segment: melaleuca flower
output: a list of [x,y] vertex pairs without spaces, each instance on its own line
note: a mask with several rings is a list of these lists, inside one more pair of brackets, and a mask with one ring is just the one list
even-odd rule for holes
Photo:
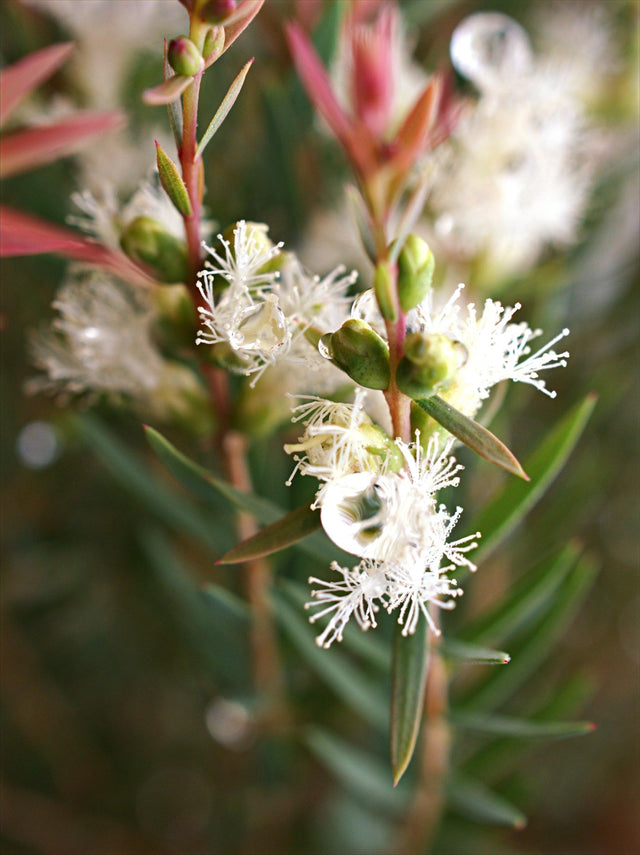
[[346,274],[343,267],[338,267],[323,279],[308,274],[293,255],[282,251],[282,244],[273,245],[267,235],[267,227],[261,224],[248,224],[241,220],[234,228],[233,242],[220,235],[223,253],[207,248],[213,260],[201,274],[198,285],[204,304],[198,308],[203,326],[196,340],[198,344],[218,345],[227,344],[233,357],[226,361],[231,369],[247,375],[254,375],[254,386],[267,367],[284,358],[294,362],[310,364],[313,371],[323,364],[316,350],[305,337],[305,333],[312,325],[319,335],[346,314],[346,292],[356,279],[356,273]]
[[[353,404],[335,402],[313,396],[298,396],[304,401],[294,408],[293,422],[305,421],[305,430],[298,442],[285,445],[283,450],[293,455],[296,465],[287,483],[290,484],[295,474],[310,475],[327,484],[327,487],[343,477],[359,473],[379,472],[388,467],[390,460],[397,463],[398,449],[384,432],[372,422],[364,410],[366,391],[357,388]],[[313,506],[321,505],[324,487],[320,487]]]
[[[460,285],[444,305],[436,309],[434,290],[430,291],[424,301],[407,315],[407,327],[411,332],[442,335],[455,344],[458,354],[458,365],[448,386],[439,394],[465,415],[474,416],[494,386],[504,380],[527,383],[552,398],[557,394],[547,389],[545,380],[539,376],[540,372],[566,366],[569,352],[555,352],[554,346],[570,332],[566,328],[533,353],[530,343],[543,334],[541,330],[530,328],[526,322],[514,322],[513,317],[521,307],[519,303],[512,307],[503,307],[499,301],[487,299],[480,315],[474,303],[460,305],[460,297],[465,285]],[[353,303],[352,316],[365,320],[383,336],[384,328],[372,291],[364,291]]]
[[454,34],[451,49],[453,63],[480,91],[479,99],[458,124],[449,142],[435,154],[432,165],[434,175],[430,201],[437,237],[450,254],[467,259],[481,255],[488,270],[502,276],[529,270],[546,247],[564,247],[575,241],[592,186],[599,153],[581,102],[565,83],[561,66],[535,57],[524,30],[507,16],[495,13],[478,13],[463,21]]
[[182,365],[164,359],[153,340],[153,309],[138,291],[135,295],[121,283],[102,274],[80,272],[62,288],[53,304],[58,316],[49,327],[32,334],[31,346],[34,363],[46,372],[46,376],[34,378],[28,386],[30,392],[46,391],[56,393],[63,399],[72,395],[86,394],[90,401],[103,394],[115,402],[126,400],[137,408],[164,418],[189,410],[188,399],[202,399],[202,393],[192,373]]
[[432,291],[412,315],[411,322],[419,332],[443,334],[461,346],[463,359],[450,386],[443,393],[443,397],[466,415],[473,416],[496,384],[504,380],[527,383],[550,397],[555,397],[555,392],[547,389],[545,381],[538,375],[542,371],[567,365],[568,352],[557,353],[552,347],[570,332],[565,329],[533,353],[529,344],[543,333],[540,329],[533,330],[524,322],[513,322],[512,318],[521,307],[518,303],[513,307],[503,307],[500,302],[489,299],[485,301],[482,314],[478,315],[475,304],[468,304],[465,311],[459,304],[459,298],[464,286],[460,285],[440,310],[434,308]]
[[160,185],[157,172],[154,171],[151,178],[141,182],[138,188],[127,202],[121,202],[114,183],[102,180],[99,191],[93,192],[87,189],[72,194],[71,199],[82,214],[73,214],[68,217],[68,221],[110,248],[119,249],[122,235],[128,226],[138,217],[149,217],[159,222],[168,233],[178,238],[184,238],[183,219]]
[[[459,472],[462,468],[450,454],[451,442],[441,447],[433,436],[424,451],[418,434],[415,443],[407,444],[398,439],[392,444],[397,456],[383,460],[369,448],[362,449],[357,423],[362,411],[339,410],[347,405],[334,405],[332,410],[325,401],[325,409],[317,409],[311,420],[318,432],[309,432],[304,449],[307,456],[299,460],[298,467],[303,474],[311,474],[326,481],[317,492],[316,503],[321,509],[321,521],[326,534],[340,548],[361,558],[361,563],[351,569],[332,563],[332,569],[342,575],[342,580],[326,582],[314,577],[309,582],[325,586],[312,591],[313,600],[306,607],[320,607],[311,621],[332,613],[331,620],[316,642],[326,648],[335,640],[341,640],[344,627],[352,613],[363,630],[376,625],[375,615],[381,607],[391,612],[396,610],[405,635],[415,632],[420,614],[424,614],[433,630],[437,629],[427,609],[429,603],[446,608],[452,607],[452,598],[462,593],[448,573],[459,566],[476,569],[465,553],[476,547],[477,533],[452,542],[449,537],[461,514],[461,507],[453,515],[436,502],[436,491],[459,483]],[[348,422],[341,433],[331,422]],[[317,464],[308,459],[315,451],[319,455]]]

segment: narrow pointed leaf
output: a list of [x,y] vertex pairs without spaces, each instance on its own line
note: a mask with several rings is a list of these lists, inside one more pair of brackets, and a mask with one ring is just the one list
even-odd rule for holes
[[566,462],[581,436],[596,404],[596,396],[591,394],[571,410],[544,438],[524,463],[531,480],[529,484],[518,482],[509,482],[501,493],[481,510],[474,523],[483,536],[475,553],[475,560],[479,562],[486,558],[522,520],[544,494]]
[[0,72],[0,125],[4,124],[5,120],[24,98],[40,84],[51,76],[69,57],[74,49],[74,45],[69,42],[53,45],[30,54]]
[[455,727],[480,733],[503,737],[510,737],[530,739],[561,739],[584,735],[593,732],[595,726],[592,722],[584,721],[568,722],[536,721],[504,716],[475,714],[452,713],[448,719]]
[[442,639],[440,648],[442,653],[446,658],[450,658],[469,663],[489,665],[504,665],[509,663],[511,657],[505,651],[494,650],[474,644],[466,643],[457,639],[446,637]]
[[[174,140],[177,150],[182,145],[183,127],[182,104],[180,99],[173,99],[167,103],[168,117]],[[175,75],[168,61],[168,49],[167,40],[164,38],[163,72],[163,76],[165,82]]]
[[248,26],[260,10],[265,0],[244,0],[238,7],[237,11],[224,22],[225,37],[224,50],[225,52]]
[[[146,437],[156,454],[175,478],[186,487],[215,508],[225,509],[228,503],[253,515],[260,522],[267,525],[278,522],[287,512],[267,499],[237,490],[187,458],[159,433],[152,428],[145,426]],[[297,544],[298,548],[314,559],[326,562],[340,558],[341,552],[322,534],[318,532]]]
[[122,127],[125,122],[124,116],[116,112],[93,112],[85,111],[50,125],[38,126],[6,135],[0,142],[0,172],[3,178],[45,165],[58,159],[75,153],[87,145],[92,138]]
[[217,555],[226,550],[231,532],[228,517],[225,522],[218,514],[217,525],[202,514],[201,510],[180,496],[172,494],[149,471],[142,461],[128,450],[124,444],[95,417],[84,414],[71,416],[70,422],[116,480],[138,499],[147,509],[177,531],[186,533]]
[[387,702],[381,687],[367,679],[363,674],[345,655],[338,644],[328,649],[319,648],[315,642],[315,631],[304,618],[301,610],[297,604],[292,604],[284,591],[277,589],[271,592],[271,598],[277,622],[288,637],[296,652],[318,676],[349,707],[365,720],[382,732],[386,732],[388,725]]
[[160,180],[163,188],[169,197],[172,203],[182,216],[186,217],[191,216],[192,212],[191,204],[186,186],[176,166],[164,151],[156,140],[157,164]]
[[394,628],[391,679],[390,733],[390,753],[394,784],[396,785],[406,770],[413,755],[423,715],[424,699],[427,675],[429,666],[428,627],[427,620],[421,618],[413,635],[403,636],[401,624],[397,624]]
[[187,75],[175,74],[156,86],[145,91],[142,96],[145,103],[152,106],[167,105],[177,100],[188,86],[192,84],[194,77]]
[[522,812],[508,801],[479,782],[466,778],[456,776],[451,778],[447,787],[448,801],[449,806],[457,813],[479,822],[506,826],[516,829],[523,829],[528,821]]
[[599,567],[588,554],[580,559],[553,598],[547,611],[529,630],[525,637],[511,643],[512,661],[508,668],[492,670],[489,678],[466,694],[460,706],[464,712],[485,712],[496,708],[515,694],[526,681],[530,679],[549,655],[572,620],[594,581]]
[[196,158],[200,157],[205,148],[219,128],[233,106],[239,95],[249,70],[254,60],[252,57],[243,67],[232,83],[219,107],[211,121],[196,150]]
[[550,602],[575,565],[582,551],[580,546],[574,543],[570,543],[552,558],[542,562],[513,585],[508,595],[493,608],[482,614],[473,622],[461,630],[460,635],[463,641],[477,644],[498,639],[503,640],[518,632],[525,626],[534,621]]
[[0,206],[0,257],[10,257],[48,253],[55,253],[66,257],[110,270],[124,280],[140,287],[149,287],[155,284],[155,280],[122,253],[88,240],[82,235],[64,227],[52,224],[6,206]]
[[305,734],[305,742],[317,758],[337,779],[343,786],[367,803],[394,814],[402,814],[407,810],[408,794],[402,786],[395,788],[391,786],[388,767],[378,760],[373,754],[354,747],[335,735],[322,728],[308,728]]
[[216,564],[233,564],[268,555],[283,549],[296,543],[321,528],[320,515],[318,509],[313,509],[307,504],[291,512],[276,522],[236,546],[218,560]]
[[416,400],[416,403],[436,421],[479,455],[509,472],[525,480],[529,480],[521,465],[509,449],[496,437],[489,431],[478,423],[458,411],[438,396],[434,395],[428,398]]

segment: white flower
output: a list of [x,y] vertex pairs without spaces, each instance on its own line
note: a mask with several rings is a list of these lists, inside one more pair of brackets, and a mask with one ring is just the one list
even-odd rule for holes
[[[293,409],[293,422],[305,421],[305,430],[298,443],[284,445],[284,451],[295,456],[296,465],[287,483],[290,484],[296,472],[314,477],[321,481],[331,482],[353,473],[378,472],[384,467],[391,450],[389,439],[370,420],[363,408],[367,393],[361,389],[356,389],[354,404],[335,402],[314,396],[298,396],[304,401]],[[323,490],[322,486],[316,495],[315,506],[321,503]]]
[[531,385],[550,397],[555,397],[556,393],[547,389],[544,380],[539,377],[540,371],[567,366],[568,352],[556,353],[552,348],[558,341],[567,336],[569,331],[565,329],[532,354],[530,343],[542,334],[541,330],[533,330],[524,322],[515,323],[511,319],[520,308],[520,304],[510,307],[503,307],[500,302],[487,299],[479,317],[474,303],[468,304],[464,313],[458,299],[464,287],[460,285],[441,309],[434,309],[432,291],[412,315],[411,322],[420,332],[444,334],[461,345],[465,354],[465,360],[459,368],[452,384],[443,394],[450,403],[466,415],[473,416],[494,385],[506,379]]
[[334,640],[341,641],[344,629],[350,617],[354,615],[357,623],[364,630],[377,626],[375,616],[380,607],[376,601],[384,601],[386,582],[384,572],[374,562],[364,561],[352,569],[342,567],[336,562],[331,563],[331,569],[343,575],[341,581],[328,582],[312,577],[308,578],[311,585],[315,583],[325,586],[310,593],[314,600],[306,604],[306,608],[322,607],[310,619],[311,624],[328,614],[334,613],[326,628],[316,639],[318,646],[328,648]]
[[[467,259],[481,254],[484,263],[502,276],[529,270],[546,247],[568,246],[575,240],[589,196],[599,155],[596,141],[581,104],[571,87],[566,85],[561,66],[534,58],[521,27],[503,15],[479,13],[462,22],[452,41],[452,59],[457,68],[472,79],[482,92],[477,104],[459,121],[450,141],[434,154],[435,176],[430,198],[437,236],[450,253]],[[472,34],[485,48],[481,49],[467,33],[471,26],[483,32]]]
[[164,417],[180,409],[180,395],[195,395],[197,383],[189,371],[178,364],[165,361],[152,340],[153,310],[139,295],[134,296],[125,286],[103,274],[81,272],[61,289],[53,305],[59,314],[52,325],[33,334],[31,344],[34,362],[47,373],[47,377],[37,377],[29,383],[29,390],[58,392],[64,395],[88,393],[90,400],[103,393],[115,400],[127,399],[146,410]]
[[100,182],[100,189],[94,193],[87,189],[72,194],[71,199],[83,215],[69,215],[68,221],[96,239],[104,245],[113,249],[119,249],[121,236],[126,227],[138,217],[143,216],[149,217],[156,221],[170,234],[179,239],[184,239],[184,227],[182,218],[160,185],[158,173],[154,169],[149,179],[143,180],[126,204],[121,202],[114,184],[105,180]]
[[[322,361],[315,349],[305,338],[305,331],[312,325],[321,333],[335,323],[340,323],[346,312],[346,292],[356,279],[356,273],[346,274],[341,266],[322,279],[307,273],[294,256],[281,252],[283,244],[273,245],[267,235],[267,226],[240,221],[235,228],[232,242],[219,235],[222,252],[206,247],[212,259],[201,273],[198,285],[204,304],[198,308],[203,327],[199,332],[196,343],[212,345],[227,342],[238,363],[230,368],[247,375],[254,375],[253,386],[258,381],[267,367],[284,358],[291,362],[307,365],[314,372],[322,371]],[[221,289],[219,278],[226,280],[228,286]]]

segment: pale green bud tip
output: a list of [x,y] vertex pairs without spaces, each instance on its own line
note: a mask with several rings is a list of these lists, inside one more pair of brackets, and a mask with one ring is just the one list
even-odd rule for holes
[[398,296],[403,311],[408,311],[420,304],[427,294],[431,285],[435,264],[433,255],[427,243],[416,235],[409,234],[398,257]]
[[330,359],[353,380],[363,387],[380,390],[386,389],[390,381],[390,371],[388,346],[366,322],[358,319],[348,319],[337,332],[323,336],[319,344],[319,349],[322,355]]
[[151,267],[160,281],[170,283],[187,281],[188,269],[186,246],[183,241],[167,232],[159,222],[148,216],[138,216],[125,227],[120,239],[120,244],[125,254],[135,261]]
[[459,343],[441,334],[423,335],[419,333],[412,333],[407,336],[404,343],[404,356],[398,365],[396,381],[401,391],[414,399],[427,397],[447,387],[454,377],[462,361]]
[[387,261],[381,261],[376,267],[374,277],[374,289],[378,305],[382,315],[386,320],[393,321],[397,320],[397,311],[395,295],[395,271],[393,266]]
[[225,40],[225,29],[221,26],[214,26],[209,29],[204,40],[203,53],[204,59],[214,61],[223,51]]
[[170,41],[168,49],[168,59],[169,63],[176,73],[191,76],[198,74],[204,67],[204,60],[195,44],[187,37],[182,36]]

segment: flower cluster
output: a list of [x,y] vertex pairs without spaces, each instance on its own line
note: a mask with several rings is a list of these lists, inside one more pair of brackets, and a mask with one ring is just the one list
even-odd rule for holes
[[[306,428],[297,443],[284,446],[297,462],[293,472],[316,477],[320,483],[314,505],[320,508],[322,527],[336,545],[362,560],[352,569],[334,562],[331,569],[343,577],[338,581],[325,582],[313,576],[309,583],[324,586],[313,590],[310,607],[319,607],[310,620],[332,615],[316,643],[326,647],[342,638],[345,625],[352,615],[363,630],[375,626],[379,608],[396,613],[404,635],[413,633],[422,613],[435,633],[439,631],[429,611],[429,603],[440,608],[451,608],[461,591],[450,574],[456,567],[476,568],[465,554],[476,546],[480,532],[450,542],[449,537],[462,513],[460,506],[451,514],[437,499],[438,490],[458,486],[461,467],[450,454],[454,439],[435,424],[424,422],[425,436],[415,431],[415,441],[408,443],[388,435],[366,412],[367,391],[357,386],[352,405],[309,396],[294,408],[293,422],[303,422]],[[569,332],[565,330],[533,354],[528,344],[541,333],[524,323],[511,320],[520,305],[505,308],[498,302],[488,299],[480,316],[472,302],[463,309],[459,302],[463,285],[438,309],[431,291],[407,317],[408,329],[425,337],[436,336],[456,344],[461,357],[441,395],[465,415],[474,416],[494,385],[506,379],[527,383],[553,398],[538,372],[566,365],[567,352],[556,353],[552,346]],[[386,332],[372,292],[363,292],[354,302],[351,314],[382,336]]]
[[[307,273],[294,255],[282,251],[283,243],[273,244],[268,238],[266,225],[241,221],[234,227],[232,241],[219,234],[221,250],[206,247],[211,257],[207,269],[201,272],[198,287],[204,303],[199,309],[202,326],[197,339],[198,344],[227,346],[226,363],[233,371],[252,376],[254,385],[267,367],[282,359],[307,365],[317,371],[323,367],[322,361],[306,336],[311,328],[318,334],[334,327],[346,313],[348,304],[347,291],[356,281],[356,272],[346,274],[344,267],[338,267],[322,279]],[[225,352],[219,348],[217,356],[224,358]]]

